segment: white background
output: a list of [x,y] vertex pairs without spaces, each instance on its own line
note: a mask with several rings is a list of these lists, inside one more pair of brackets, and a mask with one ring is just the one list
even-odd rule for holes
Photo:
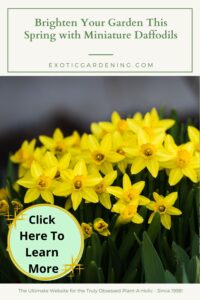
[[[193,33],[194,37],[194,51],[193,55],[194,59],[193,67],[193,73],[171,73],[173,75],[186,75],[188,76],[199,75],[200,71],[200,63],[199,56],[200,50],[199,33],[198,29],[200,26],[200,2],[197,0],[193,0],[182,1],[178,0],[174,1],[170,0],[164,1],[133,1],[108,1],[94,1],[84,1],[84,6],[82,1],[55,1],[51,0],[35,1],[1,1],[0,20],[0,35],[1,39],[0,50],[0,75],[14,75],[15,73],[7,74],[7,34],[6,30],[7,18],[7,7],[18,7],[16,8],[25,7],[29,8],[38,7],[125,7],[131,7],[135,8],[148,7],[164,8],[168,7],[173,8],[173,7],[180,8],[193,8],[194,12],[194,29]],[[51,60],[55,58],[55,48],[53,52],[47,43],[47,48],[42,47],[41,51],[38,55],[38,43],[36,46],[26,48],[24,53],[24,46],[19,42],[13,43],[11,62],[12,66],[15,69],[21,68],[22,69],[30,69],[30,63],[32,68],[38,69],[38,67],[35,63],[36,58],[39,63],[44,64],[46,56],[50,56]],[[141,45],[141,51],[137,50],[141,55],[142,59],[144,52],[146,54],[148,49],[152,53],[152,57],[157,61],[158,71],[159,65],[166,69],[169,65],[166,57],[174,58],[174,69],[182,68],[182,72],[188,65],[188,57],[190,56],[189,49],[189,42],[186,46],[184,42],[179,44],[175,51],[173,49],[171,44],[165,47],[161,47],[162,51],[154,52],[157,54],[153,57],[153,51],[151,47],[145,44],[145,49],[142,41],[141,40],[137,46]],[[18,33],[18,27],[24,24],[25,19],[21,17],[21,20],[14,24],[14,32]],[[187,20],[185,20],[185,30],[182,34],[184,36],[189,28],[187,26]],[[163,75],[169,75],[170,73],[153,73],[152,76]],[[87,52],[83,45],[79,50],[85,54]],[[20,75],[24,74],[29,75],[37,75],[37,73],[33,74],[24,72]],[[144,76],[145,73],[134,73],[138,76]],[[63,74],[46,74],[48,75],[59,76]],[[19,52],[21,46],[23,50],[20,57]],[[102,74],[85,74],[90,76],[93,75],[105,75],[101,73]],[[123,76],[134,75],[135,74],[119,74]],[[120,50],[117,54],[117,58],[120,59]],[[68,74],[71,76],[76,76],[80,74]],[[175,17],[172,17],[178,20],[179,16]],[[60,51],[62,57],[64,46],[62,51]],[[128,52],[125,46],[124,51]],[[16,58],[13,60],[16,51]],[[162,41],[159,41],[159,45],[161,45]],[[76,50],[74,48],[74,54],[76,54]],[[113,75],[120,75],[118,74],[110,74]],[[173,57],[173,51],[175,52]],[[42,64],[42,70],[44,67]]]

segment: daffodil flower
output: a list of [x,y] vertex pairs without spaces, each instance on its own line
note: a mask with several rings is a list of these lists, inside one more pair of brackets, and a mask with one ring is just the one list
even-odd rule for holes
[[67,152],[74,143],[75,139],[76,141],[76,136],[73,135],[65,138],[62,132],[58,127],[54,132],[52,138],[47,136],[41,135],[39,138],[41,142],[46,148],[47,149],[58,155],[62,155]]
[[54,154],[48,151],[44,157],[43,163],[45,167],[45,168],[49,169],[54,168],[56,168],[56,172],[55,179],[57,180],[61,180],[63,172],[67,170],[68,169],[71,158],[71,154],[69,153],[64,154],[61,158],[58,159]]
[[62,179],[65,181],[62,183],[58,183],[57,186],[54,191],[54,195],[61,196],[68,197],[70,194],[73,208],[75,211],[79,206],[82,200],[83,199],[84,199],[89,202],[96,203],[98,202],[98,196],[94,189],[94,185],[95,187],[101,180],[101,178],[93,175],[89,175],[88,172],[86,165],[84,160],[80,160],[75,166],[73,170],[69,169],[63,172]]
[[127,131],[128,129],[128,125],[126,120],[121,118],[121,116],[115,111],[114,111],[111,116],[111,122],[99,122],[99,125],[101,129],[105,132],[110,133],[117,131],[121,133],[123,133]]
[[169,194],[165,197],[154,192],[153,195],[155,201],[151,201],[147,206],[148,209],[153,211],[150,216],[148,222],[149,223],[151,223],[155,215],[155,213],[159,213],[160,215],[161,222],[164,227],[169,230],[171,227],[171,215],[181,215],[182,213],[178,208],[174,207],[173,206],[176,200],[177,200],[178,194],[179,193],[175,192]]
[[154,108],[150,111],[152,112],[147,112],[144,117],[145,118],[142,118],[141,114],[137,114],[134,118],[130,119],[127,120],[129,128],[135,133],[137,133],[138,129],[143,129],[148,134],[151,136],[152,136],[157,133],[161,132],[165,132],[166,130],[170,128],[174,125],[175,121],[171,119],[160,119],[156,109]]
[[93,226],[96,232],[97,231],[100,235],[105,236],[109,236],[111,234],[108,228],[109,227],[108,223],[107,223],[101,218],[96,218],[93,223]]
[[84,236],[84,239],[90,238],[93,232],[93,228],[91,223],[86,223],[82,222],[81,224],[81,228]]
[[165,148],[171,156],[169,160],[161,164],[166,168],[169,169],[169,184],[173,186],[174,185],[178,183],[182,178],[184,176],[188,177],[191,181],[195,183],[198,181],[197,174],[197,169],[199,168],[200,162],[199,155],[194,155],[194,148],[192,143],[190,142],[183,144],[179,146],[176,145],[172,136],[168,135],[167,136],[165,142]]
[[132,174],[136,174],[140,172],[142,170],[146,168],[147,168],[151,175],[155,178],[157,177],[160,165],[160,162],[166,161],[170,159],[170,155],[166,152],[162,145],[164,140],[165,135],[163,132],[159,133],[152,138],[143,130],[142,129],[138,129],[137,136],[137,144],[135,147],[129,148],[124,148],[124,152],[125,151],[133,158],[132,162],[131,171]]
[[[111,208],[111,204],[110,195],[107,190],[108,187],[112,185],[117,176],[117,171],[111,171],[111,172],[105,175],[101,180],[94,188],[94,189],[97,194],[99,198],[99,202],[106,208],[109,209]],[[97,176],[101,177],[100,176],[100,175],[97,171]]]
[[127,132],[122,135],[120,132],[116,131],[112,134],[112,139],[113,145],[112,149],[117,153],[123,156],[123,160],[119,161],[117,164],[118,167],[120,171],[124,174],[128,165],[131,161],[128,154],[124,149],[127,148],[133,147],[136,145],[136,141],[137,141],[136,135],[131,132]]
[[34,159],[34,154],[36,141],[34,138],[32,141],[28,142],[29,141],[24,141],[19,149],[12,155],[11,155],[10,159],[13,163],[21,165],[20,166],[19,171],[19,175],[20,177],[24,175],[26,170],[29,169],[30,169],[32,163]]
[[119,213],[120,215],[120,219],[118,220],[123,220],[123,222],[127,222],[131,221],[135,223],[142,223],[143,219],[137,212],[138,205],[146,205],[149,203],[149,199],[142,195],[141,194],[142,190],[144,189],[145,183],[144,181],[140,181],[136,183],[132,184],[130,179],[128,175],[124,173],[123,180],[123,187],[113,186],[107,188],[107,191],[111,194],[115,196],[119,200],[113,205],[112,210],[112,212]]
[[144,223],[143,222],[144,220],[142,216],[138,214],[137,210],[138,208],[138,203],[136,202],[131,204],[126,205],[122,210],[121,208],[120,214],[116,222],[116,225],[121,224],[125,224],[131,222],[138,224]]
[[45,169],[38,163],[39,162],[33,161],[30,171],[22,178],[17,181],[18,184],[28,189],[26,192],[24,200],[25,203],[29,203],[34,201],[37,199],[41,196],[45,201],[50,203],[53,204],[54,202],[53,190],[55,186],[55,182],[54,178],[56,174],[57,169],[54,167],[50,169]]
[[89,153],[88,162],[96,165],[96,166],[103,174],[107,174],[107,173],[112,171],[113,169],[113,163],[119,162],[119,161],[124,159],[124,158],[121,154],[117,153],[112,150],[112,138],[111,134],[106,134],[102,139],[100,142],[92,135],[88,135],[88,147],[90,151]]

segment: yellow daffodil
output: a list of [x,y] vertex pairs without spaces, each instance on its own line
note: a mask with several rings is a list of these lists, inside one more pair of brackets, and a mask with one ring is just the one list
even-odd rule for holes
[[90,155],[86,159],[90,164],[94,164],[103,174],[107,174],[107,173],[112,171],[113,169],[113,163],[119,162],[119,161],[124,159],[124,158],[121,154],[117,153],[112,150],[112,138],[111,134],[107,134],[102,138],[101,142],[98,142],[96,138],[92,135],[88,135],[88,147],[90,151],[88,155]]
[[93,226],[94,228],[100,235],[105,236],[109,236],[111,234],[108,228],[109,227],[108,223],[107,223],[101,218],[96,218],[93,223]]
[[188,126],[188,135],[190,140],[193,144],[194,148],[195,151],[200,152],[200,131],[196,128],[192,126]]
[[129,119],[127,120],[129,128],[135,133],[137,133],[138,129],[142,128],[148,134],[153,137],[156,133],[163,132],[170,128],[174,125],[175,121],[171,119],[164,119],[162,120],[160,119],[156,109],[154,108],[151,110],[152,111],[145,114],[144,118],[141,117],[141,114],[136,115],[136,117],[131,119]]
[[[123,180],[122,187],[116,186],[111,186],[107,188],[107,191],[114,196],[119,199],[118,203],[120,201],[124,203],[124,205],[129,204],[133,202],[138,201],[138,204],[141,205],[146,205],[149,201],[149,199],[141,195],[142,190],[144,189],[145,183],[144,181],[140,181],[136,183],[132,184],[130,179],[128,175],[125,173],[123,176]],[[117,207],[116,203],[113,207],[113,209]]]
[[60,180],[62,177],[63,172],[67,170],[68,169],[71,157],[71,154],[69,153],[64,154],[61,158],[56,158],[56,156],[52,153],[48,151],[44,157],[43,163],[45,167],[45,168],[49,169],[54,168],[56,168],[56,172],[55,179]]
[[120,214],[116,222],[116,225],[121,224],[125,224],[131,222],[138,224],[144,223],[143,222],[144,220],[142,216],[138,214],[137,209],[138,209],[138,205],[137,201],[131,204],[126,205],[123,209],[120,210]]
[[145,168],[149,169],[148,170],[154,178],[157,177],[160,165],[160,161],[161,162],[169,160],[170,156],[164,149],[162,145],[164,140],[165,134],[161,132],[156,135],[152,138],[143,130],[142,129],[138,129],[137,136],[137,145],[133,147],[129,148],[124,148],[124,152],[125,150],[133,159],[131,168],[131,172],[132,174],[136,174],[138,173]]
[[128,125],[126,120],[121,118],[121,116],[115,111],[114,111],[111,116],[111,122],[106,122],[92,123],[91,126],[91,130],[92,132],[98,139],[103,138],[104,135],[108,133],[112,133],[116,131],[117,131],[123,134],[124,133],[129,130]]
[[137,209],[138,205],[145,205],[149,203],[149,199],[141,195],[142,190],[144,189],[145,183],[144,181],[140,181],[136,183],[132,184],[130,179],[128,175],[124,173],[123,180],[123,187],[115,186],[108,187],[107,190],[108,192],[118,198],[118,201],[113,205],[112,212],[119,213],[120,217],[118,221],[122,223],[129,222],[131,221],[138,224],[143,222],[143,218],[137,213]]
[[[102,179],[94,188],[99,198],[99,202],[106,208],[109,209],[111,208],[111,204],[110,195],[107,190],[108,187],[112,185],[117,176],[117,171],[111,171],[111,172],[105,175]],[[97,175],[100,177],[100,174]]]
[[127,122],[124,118],[123,120],[120,115],[115,111],[114,111],[111,116],[111,122],[99,122],[99,125],[101,129],[105,132],[110,133],[116,131],[123,133],[129,129],[128,126]]
[[12,155],[11,155],[10,159],[13,163],[20,164],[26,169],[30,168],[31,164],[34,159],[34,154],[36,141],[34,138],[31,142],[25,141],[22,144],[19,150],[18,150]]
[[65,138],[61,130],[57,128],[54,132],[52,138],[47,136],[41,135],[39,138],[41,142],[46,148],[47,149],[58,155],[62,155],[68,151],[69,151],[69,149],[73,144],[76,139],[76,136],[73,135]]
[[199,168],[200,164],[199,157],[200,156],[194,155],[194,148],[192,143],[190,142],[183,144],[179,146],[176,145],[172,136],[168,135],[166,138],[165,143],[165,147],[166,149],[170,155],[170,160],[167,161],[162,163],[165,168],[169,169],[169,183],[170,185],[174,185],[178,183],[182,178],[184,176],[188,177],[191,181],[195,183],[198,181],[197,176],[197,171],[195,171]]
[[119,169],[122,173],[125,173],[127,167],[131,160],[130,159],[128,153],[123,149],[133,147],[136,145],[137,138],[136,140],[136,135],[130,132],[127,132],[122,135],[120,132],[116,131],[112,134],[112,139],[113,145],[112,149],[117,153],[118,153],[123,156],[123,160],[119,161],[117,164],[117,165]]
[[88,171],[84,160],[80,160],[75,166],[73,170],[69,169],[67,171],[63,171],[62,179],[65,181],[62,183],[58,183],[58,184],[54,191],[54,194],[58,196],[63,196],[67,197],[67,196],[71,195],[71,199],[73,208],[75,211],[79,206],[83,198],[89,202],[96,203],[98,202],[98,196],[96,192],[94,190],[94,186],[96,186],[101,180],[101,178],[93,175],[88,174]]
[[91,223],[83,223],[85,222],[81,223],[81,227],[84,237],[84,239],[90,238],[93,232],[93,228]]
[[52,204],[54,203],[54,199],[53,192],[55,180],[54,179],[57,170],[56,167],[54,167],[50,169],[43,169],[41,165],[38,162],[34,161],[33,162],[31,166],[30,173],[27,174],[22,178],[17,181],[18,184],[28,189],[25,195],[24,202],[27,203],[31,202],[37,199],[38,199],[40,195],[45,201],[50,203]]
[[148,222],[149,223],[151,223],[154,217],[155,213],[159,213],[160,215],[161,222],[164,227],[169,230],[171,227],[171,215],[181,215],[182,213],[178,208],[174,207],[173,206],[176,200],[177,200],[178,194],[179,193],[175,192],[169,194],[165,197],[154,192],[153,195],[155,201],[151,201],[147,206],[148,209],[153,211],[150,216]]

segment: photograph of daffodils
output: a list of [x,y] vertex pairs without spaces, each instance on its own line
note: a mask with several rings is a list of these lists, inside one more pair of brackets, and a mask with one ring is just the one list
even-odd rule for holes
[[6,248],[6,241],[9,223],[5,216],[16,214],[24,208],[40,203],[49,203],[63,207],[74,215],[80,223],[85,239],[84,253],[81,262],[84,268],[81,272],[55,281],[63,283],[198,283],[200,279],[199,238],[199,205],[200,133],[191,120],[186,123],[179,121],[176,112],[172,111],[171,118],[167,119],[153,107],[152,110],[143,115],[139,112],[123,120],[117,112],[113,112],[110,121],[91,124],[91,132],[80,134],[76,131],[67,137],[58,127],[51,136],[40,135],[37,140],[25,141],[15,153],[11,153],[6,176],[6,184],[0,191],[0,282],[13,283],[32,283],[36,282],[20,273],[11,263]]

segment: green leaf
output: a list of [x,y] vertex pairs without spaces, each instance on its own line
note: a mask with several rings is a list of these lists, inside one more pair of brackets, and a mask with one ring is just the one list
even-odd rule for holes
[[191,251],[191,255],[192,257],[196,255],[197,257],[199,254],[199,238],[197,234],[195,233],[194,232],[192,236]]
[[178,283],[175,277],[174,278],[174,274],[173,276],[172,273],[170,271],[166,270],[165,273],[165,282],[168,283]]
[[192,258],[187,265],[187,270],[188,278],[191,284],[192,283],[200,283],[200,260],[198,259],[199,258],[195,256],[193,257]]
[[98,270],[98,275],[99,281],[97,282],[101,283],[105,283],[104,273],[103,272],[102,268],[99,267]]
[[156,251],[147,233],[145,231],[143,235],[142,253],[142,257],[145,275],[145,279],[146,283],[164,283],[165,281],[165,271],[162,264],[161,260]]
[[161,226],[160,225],[160,215],[157,213],[156,213],[151,223],[148,228],[147,233],[150,238],[153,244],[156,239],[160,231]]
[[85,278],[85,282],[88,283],[99,283],[99,273],[98,268],[94,260],[90,261],[86,266],[84,271],[86,272],[84,272]]
[[97,266],[100,266],[101,262],[101,243],[98,235],[94,232],[93,231],[91,238],[92,255],[94,261],[96,262]]
[[114,272],[115,274],[116,280],[119,279],[123,270],[122,268],[123,268],[122,262],[117,249],[114,243],[111,238],[108,237],[109,254],[111,263],[112,263],[112,267],[114,268]]
[[181,264],[182,275],[182,279],[181,283],[189,283],[189,280],[186,272],[185,265],[183,264]]
[[187,264],[189,261],[189,257],[183,248],[178,245],[174,242],[172,244],[172,249],[175,255],[175,257],[178,264],[183,263]]
[[84,264],[87,265],[89,264],[92,259],[93,255],[92,254],[92,249],[91,245],[88,245],[86,249],[85,261]]
[[138,270],[137,269],[133,269],[128,272],[126,272],[122,280],[122,283],[133,283],[135,279],[135,278],[137,275]]

